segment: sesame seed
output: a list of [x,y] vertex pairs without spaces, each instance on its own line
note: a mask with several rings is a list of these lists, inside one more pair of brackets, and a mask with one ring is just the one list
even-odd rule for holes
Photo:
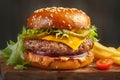
[[33,16],[36,17],[36,15]]
[[55,12],[55,10],[53,9],[51,9],[50,12]]
[[70,9],[73,10],[77,10],[79,9],[73,8]]
[[53,14],[50,14],[51,17],[53,17]]
[[33,20],[35,17],[36,16],[32,16]]
[[34,20],[32,17],[32,22]]
[[38,13],[39,10],[35,10],[37,11],[34,11],[34,13]]
[[67,17],[66,13],[65,16],[66,17]]
[[64,19],[62,22],[65,23]]
[[71,18],[72,18],[72,16],[68,16]]
[[68,24],[69,27],[72,25]]
[[69,14],[67,11],[66,14]]
[[32,18],[32,21],[36,20],[35,19],[34,15]]
[[59,12],[62,10],[58,9],[56,10]]
[[45,18],[48,19],[47,15]]

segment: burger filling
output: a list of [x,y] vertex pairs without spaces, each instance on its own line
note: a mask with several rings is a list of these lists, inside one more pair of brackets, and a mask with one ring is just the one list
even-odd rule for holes
[[25,48],[26,48],[26,51],[28,51],[34,54],[45,56],[47,56],[62,59],[68,60],[69,59],[78,59],[78,60],[83,58],[84,55],[84,57],[88,56],[88,53],[86,52],[90,51],[91,48],[92,50],[93,44],[93,40],[96,40],[95,36],[97,36],[96,31],[95,33],[96,29],[95,26],[92,26],[92,28],[88,30],[89,29],[85,30],[80,30],[76,31],[76,32],[64,29],[55,29],[50,28],[49,30],[49,28],[45,29],[47,28],[37,29],[30,29],[26,30],[26,34],[23,35],[23,39],[24,39],[23,43]]
[[48,28],[34,29],[30,29],[26,30],[26,34],[23,35],[24,41],[24,47],[27,49],[25,50],[40,51],[45,52],[49,54],[65,55],[69,55],[82,54],[84,52],[88,52],[93,46],[93,40],[97,39],[94,37],[97,36],[96,31],[95,33],[96,29],[95,26],[92,26],[92,28],[88,30],[89,29],[85,30],[79,30],[75,32],[76,31],[72,31],[64,29],[60,29]]
[[76,32],[64,29],[60,30],[62,29],[47,28],[37,29],[30,29],[26,30],[26,34],[23,35],[23,38],[26,39],[36,39],[49,40],[59,42],[61,42],[72,48],[73,50],[77,50],[82,43],[87,39],[85,38],[90,38],[96,41],[97,40],[96,37],[97,35],[95,26],[92,26],[92,28],[88,30],[80,30],[76,31]]
[[28,39],[24,40],[24,47],[29,50],[40,51],[46,52],[50,54],[55,54],[64,55],[69,54],[67,55],[74,54],[82,54],[83,52],[87,52],[93,47],[93,43],[92,39],[89,38],[87,39],[79,46],[77,50],[73,50],[72,48],[61,42],[59,42],[48,40],[41,40],[43,39],[37,40],[39,39],[35,40],[37,39],[31,39],[33,40]]
[[[5,57],[9,57],[9,59],[7,61],[7,65],[13,65],[11,64],[17,65],[13,68],[18,69],[26,69],[25,65],[29,63],[24,60],[24,51],[30,51],[36,54],[38,54],[39,51],[40,53],[39,55],[44,55],[42,54],[41,53],[42,52],[47,56],[53,56],[53,54],[57,57],[56,55],[64,57],[67,57],[63,59],[67,59],[68,56],[70,60],[71,56],[73,58],[79,59],[83,53],[87,52],[92,48],[93,44],[92,40],[97,41],[96,37],[97,35],[95,26],[92,26],[91,29],[87,30],[79,30],[75,32],[73,31],[62,29],[64,30],[58,29],[27,29],[27,31],[25,27],[23,27],[22,33],[18,35],[16,43],[10,40],[7,45],[9,45],[4,49],[1,51],[5,54],[2,55]],[[68,45],[68,44],[72,42],[72,44]],[[76,38],[77,40],[77,41],[75,40]],[[50,37],[52,36],[53,38]],[[62,54],[59,54],[60,53]]]

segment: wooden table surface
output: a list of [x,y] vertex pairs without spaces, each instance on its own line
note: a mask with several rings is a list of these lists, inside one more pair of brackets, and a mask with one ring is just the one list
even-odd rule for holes
[[26,70],[14,70],[13,67],[9,66],[7,66],[3,63],[2,62],[1,67],[2,79],[5,80],[120,80],[120,66],[116,65],[114,65],[107,70],[99,70],[96,68],[94,63],[86,67],[74,70],[46,70],[38,68],[32,67],[28,67],[28,69]]

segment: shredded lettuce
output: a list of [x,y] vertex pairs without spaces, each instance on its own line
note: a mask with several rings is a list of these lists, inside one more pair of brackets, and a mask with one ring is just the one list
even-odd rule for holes
[[46,35],[51,34],[55,34],[56,38],[59,36],[62,38],[65,37],[69,38],[69,35],[65,33],[60,29],[51,28],[53,29],[49,28],[45,29],[47,28],[42,28],[40,29],[28,29],[25,35],[23,35],[23,38],[27,37],[28,38],[32,38]]
[[24,38],[28,37],[26,38],[32,38],[44,36],[50,34],[54,34],[56,37],[57,39],[58,36],[62,38],[61,39],[64,37],[68,38],[69,40],[69,35],[75,36],[83,38],[87,36],[88,37],[89,37],[95,41],[98,41],[97,36],[98,38],[97,29],[95,25],[91,25],[91,26],[90,30],[82,30],[78,33],[79,32],[74,32],[69,30],[63,29],[64,30],[52,28],[53,29],[49,28],[45,29],[47,28],[35,29],[27,29],[26,33],[27,34],[23,35],[23,39]]

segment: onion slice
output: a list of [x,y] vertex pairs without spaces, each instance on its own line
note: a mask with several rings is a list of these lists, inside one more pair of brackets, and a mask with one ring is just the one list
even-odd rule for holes
[[53,57],[63,57],[74,58],[87,57],[89,53],[87,52],[86,52],[79,54],[67,55],[62,55],[49,53],[41,51],[29,50],[31,52],[35,54],[46,56]]

